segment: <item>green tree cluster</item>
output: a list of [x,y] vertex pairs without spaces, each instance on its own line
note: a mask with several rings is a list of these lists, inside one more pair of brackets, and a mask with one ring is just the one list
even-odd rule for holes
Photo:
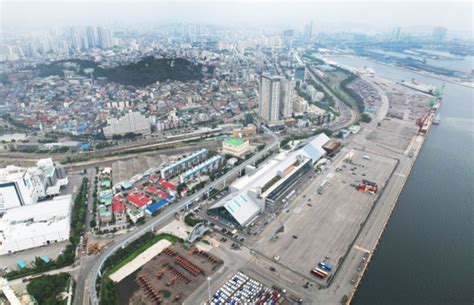
[[36,300],[39,305],[61,305],[66,304],[66,299],[61,298],[61,293],[67,290],[70,279],[70,275],[67,273],[61,273],[53,275],[45,275],[34,279],[29,282],[27,286],[27,290],[30,295]]

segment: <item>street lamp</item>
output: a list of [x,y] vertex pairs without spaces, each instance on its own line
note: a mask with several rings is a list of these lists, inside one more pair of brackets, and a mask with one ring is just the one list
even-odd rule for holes
[[211,292],[210,283],[211,277],[207,277],[208,287],[209,301],[210,303],[211,297]]

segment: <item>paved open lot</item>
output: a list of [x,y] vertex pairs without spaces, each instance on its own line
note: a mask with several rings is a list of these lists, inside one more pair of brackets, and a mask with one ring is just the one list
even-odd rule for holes
[[36,248],[28,249],[23,251],[17,252],[13,254],[0,256],[0,269],[7,268],[11,270],[19,269],[17,262],[21,260],[26,263],[27,267],[31,267],[31,262],[34,262],[36,258],[44,255],[51,259],[56,259],[59,254],[65,249],[69,242],[67,241],[60,242]]
[[396,119],[392,119],[388,120],[381,121],[381,126],[372,131],[366,139],[398,151],[399,152],[403,152],[417,131],[417,126],[412,122]]
[[[282,221],[283,231],[275,234],[277,231],[281,231],[281,226],[277,226],[276,230],[270,232],[257,243],[256,250],[268,257],[277,260],[287,267],[303,275],[309,276],[310,269],[327,257],[326,261],[336,267],[350,248],[361,226],[366,219],[377,197],[376,194],[358,192],[353,185],[364,179],[374,181],[382,188],[392,172],[396,164],[396,160],[365,152],[355,151],[352,157],[352,164],[341,161],[333,166],[330,171],[324,173],[320,179],[316,179],[313,184],[306,189],[299,201],[295,202],[289,218]],[[322,194],[318,194],[318,188],[324,181],[328,181],[322,190]],[[368,156],[371,160],[366,160],[363,156]],[[338,167],[341,171],[335,171]],[[343,151],[342,154],[348,153]]]

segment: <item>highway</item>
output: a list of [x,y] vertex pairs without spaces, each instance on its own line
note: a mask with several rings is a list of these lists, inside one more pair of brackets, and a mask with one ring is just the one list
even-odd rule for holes
[[[279,142],[278,137],[266,127],[262,125],[262,127],[266,133],[270,134],[272,138],[272,142],[255,155],[213,182],[210,183],[193,195],[182,200],[165,211],[145,224],[122,236],[112,245],[101,253],[89,272],[86,279],[84,288],[88,290],[89,300],[89,304],[96,305],[100,304],[96,288],[96,281],[102,267],[107,258],[121,248],[122,248],[143,235],[147,232],[151,231],[166,220],[174,216],[174,214],[213,188],[220,184],[232,175],[243,169],[248,165],[253,163],[269,151],[279,146]],[[85,291],[81,291],[80,287],[78,285],[76,293],[83,295]]]
[[353,109],[347,105],[342,101],[330,90],[326,84],[320,82],[316,76],[316,72],[307,64],[306,66],[308,73],[312,79],[316,82],[321,84],[327,91],[337,103],[337,107],[338,107],[341,115],[331,122],[329,127],[333,130],[338,130],[342,129],[351,125],[359,119],[359,112]]

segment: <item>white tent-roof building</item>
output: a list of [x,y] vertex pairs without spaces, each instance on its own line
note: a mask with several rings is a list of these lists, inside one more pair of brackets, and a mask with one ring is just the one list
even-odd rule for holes
[[312,168],[313,164],[326,154],[322,146],[330,139],[324,134],[320,134],[302,148],[296,151],[288,153],[282,153],[261,165],[256,171],[237,180],[229,186],[230,194],[219,201],[208,210],[209,214],[213,214],[236,223],[242,227],[248,226],[267,207],[271,208],[276,201],[308,171]]

